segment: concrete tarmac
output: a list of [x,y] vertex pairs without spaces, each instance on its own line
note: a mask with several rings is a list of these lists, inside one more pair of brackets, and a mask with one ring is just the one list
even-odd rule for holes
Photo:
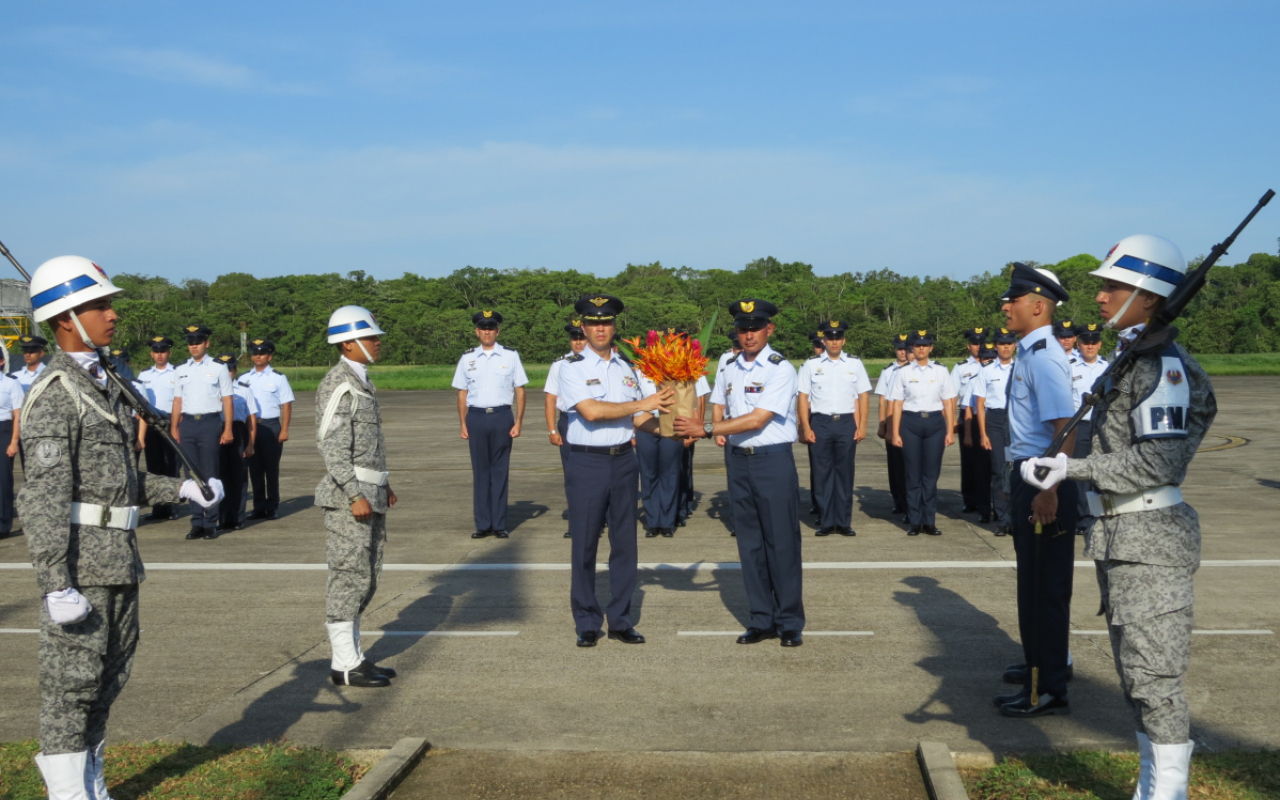
[[[452,392],[385,392],[382,401],[397,505],[388,519],[387,569],[365,624],[365,639],[368,655],[401,673],[389,690],[338,688],[329,683],[324,619],[325,537],[320,510],[311,501],[323,468],[314,444],[313,394],[300,394],[282,469],[283,517],[206,541],[184,541],[188,519],[145,525],[138,532],[149,573],[142,594],[143,636],[130,683],[116,705],[109,731],[111,740],[167,738],[203,742],[252,742],[278,738],[345,748],[386,748],[403,736],[422,736],[439,748],[496,751],[804,751],[815,753],[910,751],[921,738],[945,741],[953,750],[977,753],[1084,747],[1132,747],[1134,726],[1119,693],[1091,564],[1077,568],[1073,613],[1075,673],[1069,717],[1017,722],[998,717],[989,699],[1008,690],[998,674],[1021,657],[1016,632],[1012,543],[961,512],[957,448],[947,450],[940,486],[940,537],[909,537],[890,511],[883,444],[873,436],[858,448],[854,537],[814,538],[810,518],[803,519],[807,629],[803,648],[733,644],[747,617],[735,541],[727,532],[723,452],[708,441],[696,445],[697,512],[673,539],[640,539],[639,628],[649,643],[577,649],[569,610],[565,502],[558,453],[546,440],[541,393],[533,392],[512,461],[509,540],[471,540],[471,473]],[[1184,491],[1203,519],[1205,565],[1197,575],[1196,629],[1188,684],[1195,738],[1205,747],[1280,747],[1280,697],[1268,690],[1280,677],[1280,601],[1274,588],[1280,575],[1280,437],[1270,425],[1280,378],[1218,378],[1219,420],[1190,471]],[[34,737],[39,704],[35,652],[38,596],[21,534],[0,541],[0,662],[6,693],[0,708],[0,739]],[[807,460],[797,445],[800,485],[808,487]],[[607,598],[607,572],[600,572],[599,593]]]

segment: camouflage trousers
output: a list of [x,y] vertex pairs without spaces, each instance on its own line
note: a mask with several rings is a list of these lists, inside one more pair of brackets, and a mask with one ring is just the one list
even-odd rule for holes
[[364,611],[373,598],[382,566],[384,546],[386,538],[385,515],[374,513],[368,522],[358,522],[348,508],[324,509],[325,524],[328,531],[327,544],[328,582],[327,586],[326,623],[352,621]]
[[118,586],[78,588],[94,609],[81,623],[59,625],[52,622],[42,601],[38,651],[39,673],[42,701],[39,724],[39,742],[46,755],[82,752],[94,748],[104,740],[110,708],[128,680],[139,637],[139,590],[136,584]]
[[1189,711],[1184,688],[1184,680],[1190,659],[1190,639],[1193,622],[1193,567],[1175,567],[1113,561],[1097,561],[1096,569],[1113,652],[1124,695],[1137,724],[1137,731],[1145,733],[1155,744],[1182,744],[1190,739]]

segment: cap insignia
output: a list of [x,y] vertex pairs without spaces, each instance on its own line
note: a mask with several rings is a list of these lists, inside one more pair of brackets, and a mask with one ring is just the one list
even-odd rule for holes
[[605,298],[601,297],[597,297],[588,301],[593,304],[598,308],[602,306],[609,301]]
[[486,311],[482,311],[482,316],[485,318],[493,318],[493,311],[489,310],[484,310]]
[[195,333],[199,330],[199,326],[192,325],[187,327],[186,330],[191,333]]
[[755,305],[755,301],[743,301],[739,303],[741,311],[746,313],[750,313],[754,312]]
[[575,319],[570,322],[573,327],[582,327],[582,319]]
[[980,327],[976,327],[975,326],[974,331],[976,334],[980,334],[984,333],[984,328]]
[[923,337],[927,335],[927,330],[918,330],[918,332],[917,332],[919,336]]

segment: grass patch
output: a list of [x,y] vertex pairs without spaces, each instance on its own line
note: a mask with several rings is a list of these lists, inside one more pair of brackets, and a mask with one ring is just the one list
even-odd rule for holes
[[[338,800],[368,769],[332,750],[279,742],[247,747],[219,746],[197,746],[184,743],[154,742],[106,747],[106,781],[114,800],[281,800]],[[0,744],[0,800],[43,800],[47,795],[33,759],[38,750],[37,742],[29,741]]]
[[[1044,753],[1006,759],[991,768],[961,768],[960,772],[971,800],[1128,800],[1133,796],[1140,762],[1136,753],[1115,753],[1096,751],[1077,751],[1066,753]],[[1189,795],[1194,800],[1273,800],[1280,797],[1280,752],[1229,751],[1217,753],[1198,753],[1193,757]]]

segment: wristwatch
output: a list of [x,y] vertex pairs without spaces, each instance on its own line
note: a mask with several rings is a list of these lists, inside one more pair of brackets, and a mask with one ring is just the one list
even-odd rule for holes
[[547,435],[557,435],[559,431],[555,430],[549,430]]
[[703,427],[705,435],[708,439],[714,435],[714,422],[706,422]]

